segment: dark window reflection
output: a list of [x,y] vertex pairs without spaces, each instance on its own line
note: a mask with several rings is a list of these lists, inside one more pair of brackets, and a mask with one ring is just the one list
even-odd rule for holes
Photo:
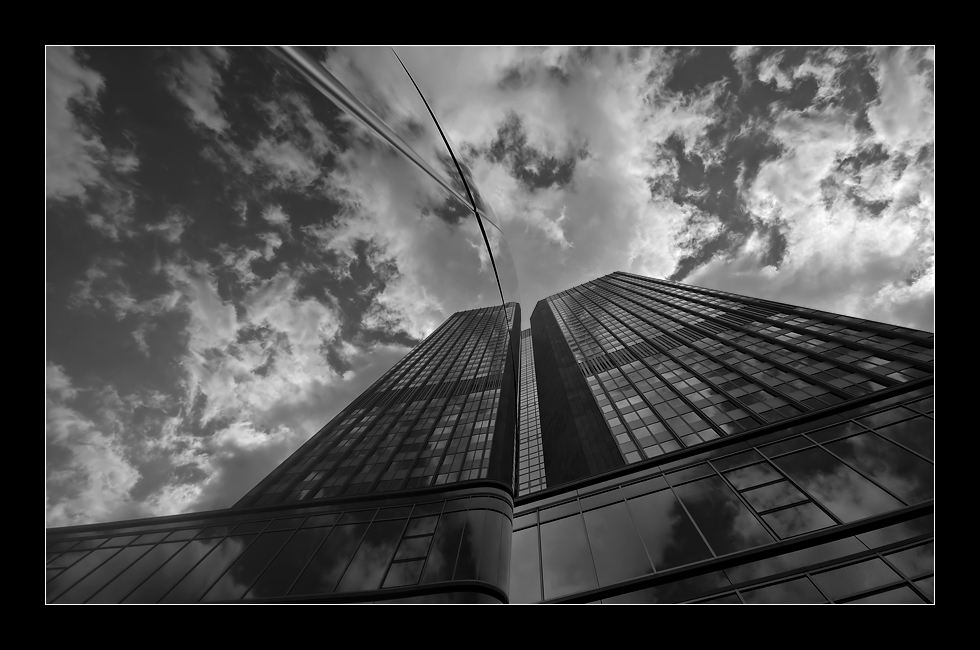
[[917,595],[907,586],[903,586],[895,589],[849,601],[852,604],[923,604],[922,599]]
[[774,557],[765,559],[726,569],[725,572],[734,584],[765,577],[839,558],[867,550],[855,537],[849,537]]
[[844,522],[850,522],[884,513],[903,507],[902,503],[820,448],[812,448],[781,457],[772,461],[811,496]]
[[181,549],[183,545],[182,541],[177,543],[166,543],[155,546],[145,546],[140,548],[149,549],[147,553],[90,599],[89,603],[113,604],[121,602],[125,597],[149,576]]
[[367,591],[380,588],[382,579],[391,560],[406,524],[406,520],[392,520],[390,521],[375,521],[370,527],[337,588],[337,592]]
[[399,546],[394,559],[398,561],[417,558],[424,558],[428,550],[432,537],[430,536],[405,539]]
[[857,420],[862,424],[871,428],[886,425],[916,414],[902,407],[901,406]]
[[798,506],[787,508],[763,515],[763,518],[776,533],[779,537],[783,539],[831,526],[835,523],[826,513],[813,503],[809,502]]
[[499,558],[497,579],[495,583],[498,587],[506,593],[509,593],[509,589],[511,562],[511,550],[513,526],[510,518],[504,517],[501,524]]
[[697,602],[697,604],[743,604],[736,593],[732,593],[721,596]]
[[711,554],[695,527],[680,504],[670,490],[662,490],[628,501],[629,507],[643,542],[656,569],[660,571],[710,558]]
[[900,580],[899,574],[892,571],[879,557],[859,563],[813,575],[813,580],[826,595],[833,600],[838,600],[861,591],[885,585]]
[[343,525],[335,527],[291,590],[290,595],[326,594],[332,593],[369,525],[363,524]]
[[806,500],[805,496],[789,482],[783,481],[778,483],[768,485],[743,492],[743,496],[756,511],[762,511]]
[[500,558],[501,529],[505,516],[495,511],[487,511],[487,517],[485,527],[485,535],[483,539],[477,579],[494,584],[498,583],[498,565]]
[[266,598],[284,596],[289,590],[293,582],[329,533],[329,528],[299,530],[247,593],[245,599]]
[[896,567],[909,578],[916,578],[934,572],[934,543],[924,545],[905,550],[885,557],[892,565]]
[[932,514],[857,535],[858,538],[870,548],[875,548],[896,542],[931,533],[934,531],[934,521]]
[[541,525],[541,536],[545,599],[551,599],[597,587],[597,583],[585,530],[581,515],[575,515]]
[[737,489],[742,490],[783,478],[767,463],[763,462],[725,473],[725,476]]
[[137,546],[123,549],[116,555],[107,561],[60,597],[57,602],[62,603],[83,603],[107,583],[116,577],[149,550],[151,546]]
[[618,604],[677,603],[693,599],[713,589],[732,586],[722,571],[714,572],[682,580],[621,595],[603,599],[603,603]]
[[87,574],[117,553],[119,549],[102,549],[93,551],[84,558],[75,563],[72,567],[65,570],[47,584],[47,596],[50,603]]
[[772,542],[772,538],[750,511],[742,503],[720,477],[715,476],[690,483],[675,488],[675,492],[687,508],[699,528],[716,554],[722,555],[755,547]]
[[878,434],[888,439],[901,444],[933,460],[934,438],[934,421],[924,417],[919,417],[913,419],[883,427],[877,430]]
[[908,503],[915,504],[933,498],[933,466],[928,462],[912,454],[906,450],[872,433],[865,433],[826,445],[829,449],[850,464],[860,469]]
[[207,601],[238,600],[242,596],[291,536],[290,530],[263,534],[254,542],[228,572],[207,592],[202,600]]
[[125,603],[155,603],[161,598],[176,584],[204,557],[219,544],[220,539],[207,539],[188,542],[170,561],[165,564],[136,590],[125,599]]
[[416,560],[412,561],[396,563],[392,564],[384,580],[383,587],[388,588],[417,584],[419,578],[424,564],[424,560]]
[[621,502],[586,512],[584,516],[600,586],[605,586],[654,572],[633,524],[625,503]]
[[529,603],[541,601],[540,584],[540,569],[538,539],[538,532],[536,526],[515,532],[512,538],[512,547],[510,569],[510,603]]
[[923,592],[930,602],[934,602],[934,577],[929,577],[916,581],[914,583],[919,590]]
[[806,604],[826,602],[824,598],[808,578],[803,577],[774,585],[742,592],[742,599],[749,604]]
[[454,576],[455,580],[475,580],[478,576],[478,566],[483,539],[487,510],[469,510],[466,515],[466,524],[460,547]]
[[466,512],[451,512],[441,517],[433,539],[432,545],[423,575],[422,582],[424,584],[451,580],[453,575],[464,527],[466,522]]
[[206,591],[242,553],[245,549],[257,536],[253,535],[229,537],[225,539],[160,601],[166,603],[185,603],[196,602]]
[[411,520],[405,534],[408,536],[424,535],[433,533],[439,518],[438,515],[419,518],[415,518]]
[[73,552],[64,553],[57,557],[46,565],[50,569],[57,568],[65,568],[72,565],[81,558],[85,556],[88,552],[79,552],[71,551]]

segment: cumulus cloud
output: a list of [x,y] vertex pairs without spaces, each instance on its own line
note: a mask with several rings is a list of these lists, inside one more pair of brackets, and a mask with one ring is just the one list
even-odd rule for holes
[[190,112],[192,121],[220,134],[227,130],[230,124],[219,104],[222,86],[221,69],[228,67],[231,58],[226,49],[216,47],[190,50],[177,68],[171,74],[170,89]]
[[82,120],[75,116],[77,112],[98,111],[98,94],[105,84],[101,75],[78,62],[72,48],[50,47],[46,49],[47,59],[47,96],[46,103],[47,143],[46,152],[47,174],[47,195],[51,198],[83,197],[87,186],[98,183],[100,179],[99,166],[107,153],[100,137]]

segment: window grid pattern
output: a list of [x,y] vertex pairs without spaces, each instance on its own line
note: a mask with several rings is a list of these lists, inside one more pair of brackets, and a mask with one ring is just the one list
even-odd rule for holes
[[251,492],[239,505],[257,505],[369,493],[487,478],[493,436],[515,305],[508,305],[456,313],[339,416],[284,463],[284,469],[265,486]]
[[47,602],[90,603],[220,602],[352,593],[458,580],[476,580],[488,583],[506,593],[509,574],[510,503],[494,496],[478,495],[390,507],[350,504],[340,508],[318,508],[191,521],[104,531],[97,538],[49,540],[47,570]]
[[[533,544],[542,561],[539,585],[511,576],[523,586],[517,595],[512,591],[512,603],[548,600],[766,545],[933,501],[933,402],[931,386],[737,445],[735,452],[730,446],[624,477],[610,490],[607,483],[578,490],[574,499],[562,494],[515,510],[515,540]],[[569,557],[593,571],[575,571],[576,580],[569,583]],[[609,522],[618,511],[623,514],[613,537],[620,542],[610,543]],[[622,574],[628,543],[635,540],[633,561]],[[617,565],[620,574],[603,577],[603,567]],[[549,563],[553,568],[549,588]]]
[[519,421],[518,494],[524,495],[539,491],[547,487],[543,447],[541,437],[541,428],[531,332],[529,328],[521,331]]
[[[586,379],[627,464],[816,410],[929,374],[920,368],[932,368],[900,339],[892,338],[885,356],[908,355],[908,360],[889,360],[847,345],[854,338],[833,339],[846,328],[868,335],[861,340],[881,345],[882,334],[867,328],[891,326],[864,325],[857,331],[833,320],[803,319],[796,311],[786,314],[693,288],[616,273],[549,297],[547,301]],[[756,320],[765,313],[780,317],[791,316],[796,328],[812,327],[820,330],[818,343],[774,327],[773,322]]]

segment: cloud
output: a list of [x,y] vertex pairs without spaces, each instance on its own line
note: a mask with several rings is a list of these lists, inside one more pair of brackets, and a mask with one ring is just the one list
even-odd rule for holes
[[178,67],[172,71],[170,82],[170,90],[185,106],[190,112],[192,121],[205,127],[219,134],[223,134],[229,127],[229,123],[219,104],[222,86],[220,69],[228,67],[231,58],[229,53],[221,47],[200,49],[196,48],[189,51]]
[[101,75],[78,62],[72,48],[50,47],[46,50],[47,60],[47,100],[46,105],[47,143],[46,152],[47,174],[47,196],[53,199],[82,198],[85,194],[85,188],[100,182],[99,166],[108,153],[99,136],[75,113],[99,110],[98,95],[105,85]]

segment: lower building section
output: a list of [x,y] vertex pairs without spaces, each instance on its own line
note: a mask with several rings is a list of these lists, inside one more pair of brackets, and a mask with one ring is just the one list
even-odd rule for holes
[[47,599],[55,603],[329,602],[507,603],[512,525],[512,500],[506,491],[494,487],[469,487],[452,491],[425,491],[394,498],[376,498],[323,505],[242,509],[48,530]]
[[917,383],[858,401],[666,456],[660,465],[642,464],[519,500],[515,510],[510,589],[510,602],[682,603],[687,602],[775,603],[844,602],[931,602],[933,598],[933,403],[931,383]]

